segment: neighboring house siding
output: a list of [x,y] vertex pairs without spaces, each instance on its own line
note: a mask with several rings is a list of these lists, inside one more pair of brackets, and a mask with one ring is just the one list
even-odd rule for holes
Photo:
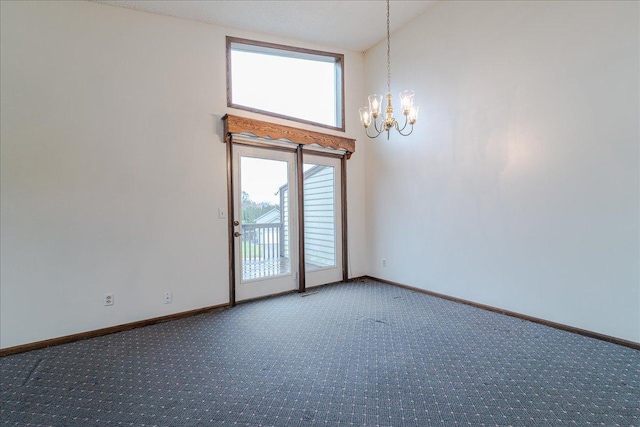
[[336,262],[334,188],[334,168],[327,166],[316,166],[305,173],[304,182],[304,213],[305,243],[305,263],[317,267],[325,267],[334,266]]
[[256,224],[270,224],[279,223],[280,221],[280,212],[279,208],[275,208],[257,218],[255,221]]
[[270,211],[262,215],[255,220],[255,223],[261,226],[253,228],[254,242],[261,246],[263,258],[268,259],[279,258],[281,255],[281,250],[282,248],[280,244],[281,231],[280,220],[280,212],[279,208],[275,208]]
[[[336,248],[335,231],[336,223],[335,219],[334,168],[329,166],[316,165],[304,173],[304,214],[305,244],[305,262],[310,269],[336,266]],[[288,243],[289,239],[289,195],[288,186],[284,185],[280,190],[281,194],[281,204],[283,211],[283,240],[285,244],[281,251],[282,256],[289,258],[290,254]]]

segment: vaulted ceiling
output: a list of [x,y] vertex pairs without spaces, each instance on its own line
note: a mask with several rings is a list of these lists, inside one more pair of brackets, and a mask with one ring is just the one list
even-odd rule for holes
[[[93,0],[101,3],[148,12],[188,19],[255,32],[284,37],[358,51],[365,51],[386,37],[386,3],[382,0],[364,0],[360,1],[344,0],[322,1],[312,0],[282,1],[260,0],[236,1],[209,1],[201,0],[179,1],[119,0]],[[422,13],[436,1],[423,0],[421,1],[390,1],[392,32]]]

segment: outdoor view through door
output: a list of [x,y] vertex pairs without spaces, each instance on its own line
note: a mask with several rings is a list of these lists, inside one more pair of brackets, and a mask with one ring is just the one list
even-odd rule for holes
[[305,263],[308,272],[322,268],[336,266],[336,252],[334,198],[334,168],[326,165],[312,165],[304,163],[304,207]]
[[[297,289],[299,281],[298,199],[296,172],[296,155],[292,152],[239,145],[234,150],[234,235],[235,243],[236,299],[240,301]],[[305,283],[309,287],[342,280],[342,241],[341,236],[340,159],[305,153],[302,168],[303,188]]]
[[242,257],[242,275],[243,281],[291,273],[290,259],[289,234],[289,216],[287,163],[282,161],[249,157],[241,157],[241,177],[242,189],[241,196],[242,236],[240,246]]
[[[242,157],[241,164],[243,189],[241,197],[242,207],[242,232],[241,247],[243,267],[242,271],[243,281],[289,273],[291,268],[289,253],[289,187],[286,177],[286,163],[279,161]],[[336,266],[337,249],[336,244],[335,179],[335,167],[326,165],[304,163],[304,222],[305,244],[305,266],[307,272]]]

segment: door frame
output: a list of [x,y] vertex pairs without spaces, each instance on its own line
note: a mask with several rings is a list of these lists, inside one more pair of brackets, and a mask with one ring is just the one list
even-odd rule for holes
[[298,292],[305,292],[304,237],[303,178],[303,151],[308,150],[316,155],[341,158],[341,196],[342,246],[342,282],[348,281],[349,276],[348,261],[347,194],[347,161],[355,150],[355,139],[338,136],[226,114],[221,118],[224,124],[224,137],[222,142],[226,143],[227,165],[227,209],[228,231],[229,303],[230,307],[236,304],[235,280],[236,276],[235,265],[235,246],[233,216],[235,203],[233,192],[233,144],[255,145],[276,150],[297,151],[297,162],[298,184],[302,187],[298,192],[299,258],[299,281]]

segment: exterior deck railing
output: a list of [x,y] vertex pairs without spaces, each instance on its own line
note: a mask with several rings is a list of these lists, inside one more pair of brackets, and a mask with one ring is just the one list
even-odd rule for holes
[[289,272],[289,260],[285,251],[284,227],[282,223],[271,223],[269,224],[243,224],[242,229],[241,250],[242,260],[243,280],[248,280],[279,275]]
[[242,224],[242,254],[243,262],[247,261],[270,260],[277,259],[284,256],[284,231],[282,223],[273,223],[269,224]]

